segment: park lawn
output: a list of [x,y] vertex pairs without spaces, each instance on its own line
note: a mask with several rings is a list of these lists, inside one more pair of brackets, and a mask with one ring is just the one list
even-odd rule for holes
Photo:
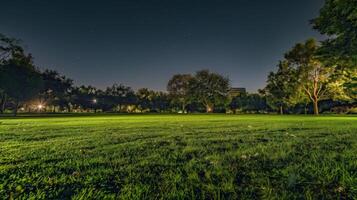
[[48,117],[28,117],[8,119],[0,118],[0,198],[44,199],[231,199],[357,199],[357,117],[347,116],[320,116],[227,115],[94,115],[92,116]]

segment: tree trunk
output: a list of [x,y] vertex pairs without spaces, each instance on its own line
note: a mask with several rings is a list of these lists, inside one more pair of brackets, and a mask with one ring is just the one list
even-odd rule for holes
[[213,111],[213,106],[207,105],[206,106],[206,112],[208,113],[212,113]]
[[182,112],[185,113],[186,113],[185,107],[186,107],[184,103],[182,105]]
[[118,104],[118,112],[121,113],[122,109],[122,105],[120,104]]
[[17,116],[19,103],[19,100],[16,99],[15,102],[15,107],[13,111],[13,115],[16,116]]
[[319,115],[318,102],[319,101],[315,98],[313,102],[314,106],[314,113],[315,115]]
[[7,99],[7,95],[5,94],[2,95],[2,96],[0,108],[0,113],[4,113]]
[[283,106],[280,106],[279,108],[281,116],[282,115],[284,114],[283,111]]

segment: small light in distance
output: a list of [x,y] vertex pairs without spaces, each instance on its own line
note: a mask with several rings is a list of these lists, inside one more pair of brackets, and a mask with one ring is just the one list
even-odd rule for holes
[[41,110],[44,106],[41,104],[40,104],[36,107]]

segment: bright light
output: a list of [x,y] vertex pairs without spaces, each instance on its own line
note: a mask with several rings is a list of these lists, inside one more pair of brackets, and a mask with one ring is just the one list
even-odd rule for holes
[[41,104],[40,103],[37,107],[38,109],[42,109],[44,106]]
[[97,99],[93,99],[93,103],[97,103]]

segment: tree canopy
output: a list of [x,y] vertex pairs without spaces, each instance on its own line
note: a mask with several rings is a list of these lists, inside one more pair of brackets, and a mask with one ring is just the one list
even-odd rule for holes
[[357,0],[326,0],[326,1],[323,7],[320,11],[320,15],[316,18],[312,20],[313,27],[321,33],[327,35],[329,38],[323,42],[322,54],[327,58],[332,59],[348,60],[355,68],[357,65]]

